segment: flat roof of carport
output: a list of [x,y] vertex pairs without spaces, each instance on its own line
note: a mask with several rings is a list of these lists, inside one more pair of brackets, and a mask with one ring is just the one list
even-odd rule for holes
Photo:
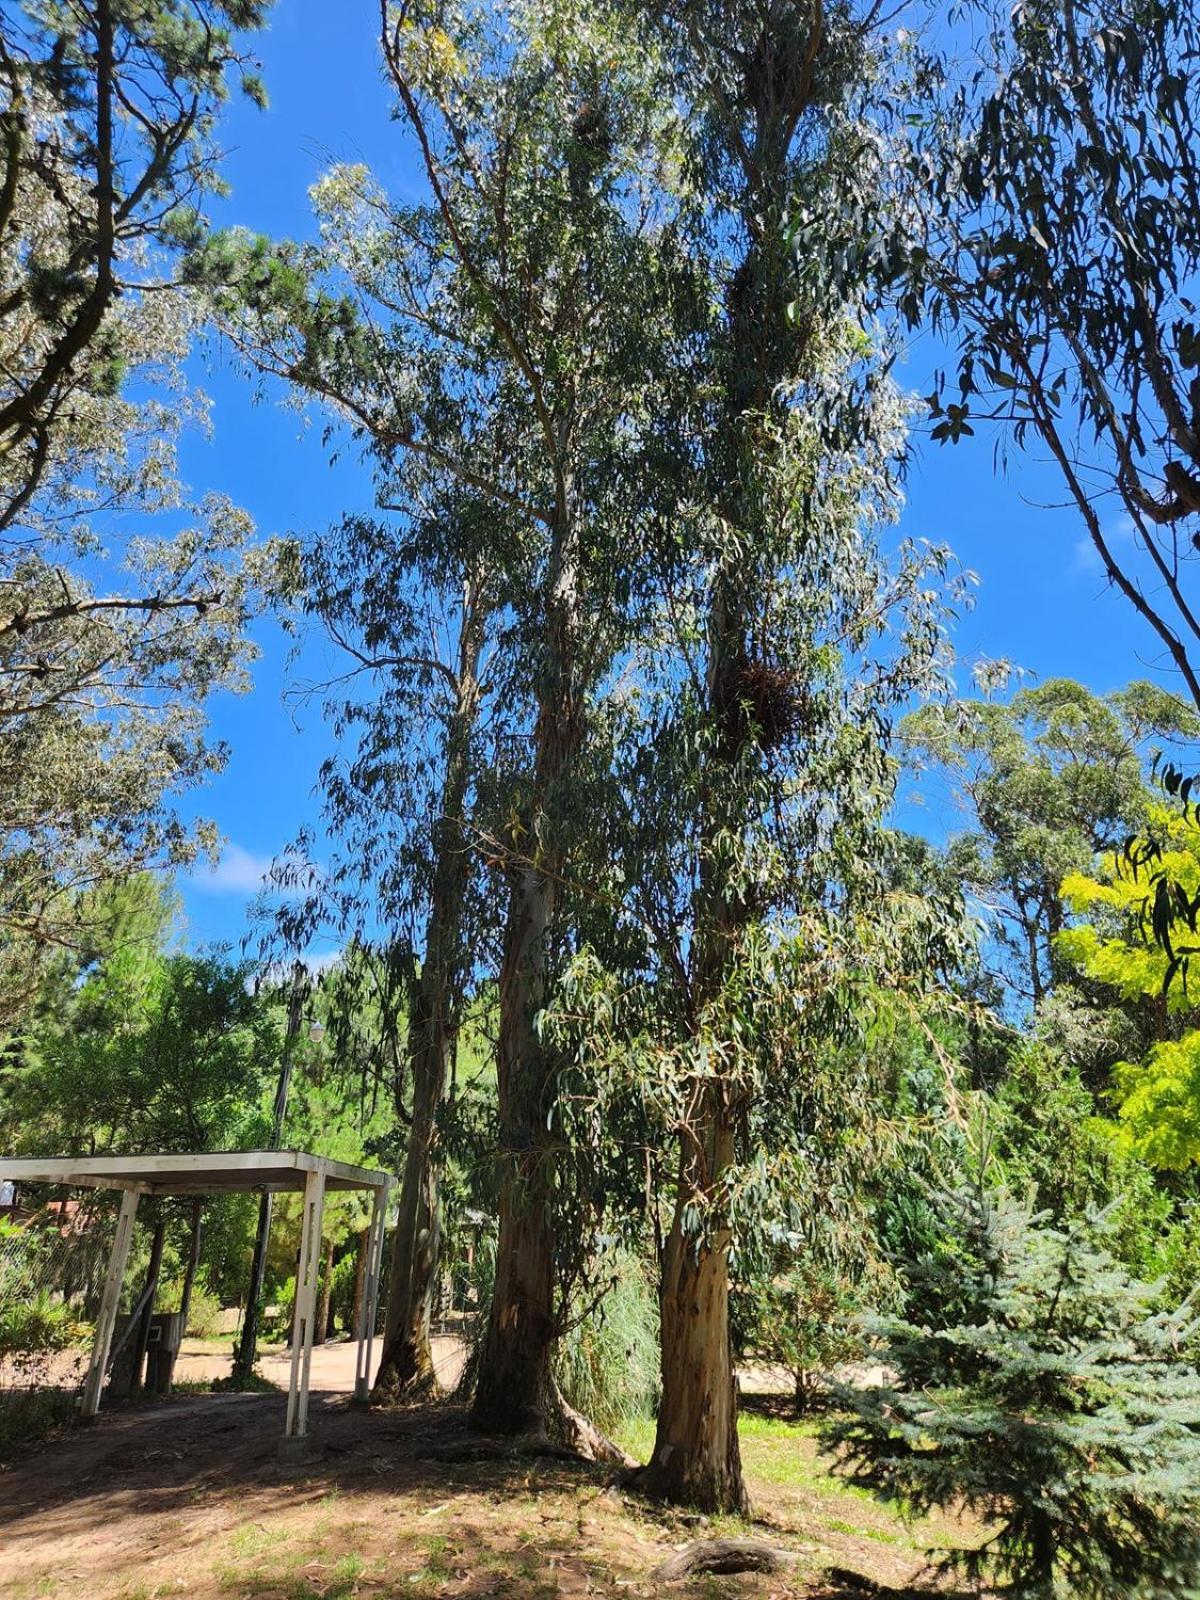
[[285,1436],[292,1439],[306,1433],[309,1377],[314,1334],[324,1201],[326,1190],[371,1190],[372,1209],[367,1246],[367,1269],[355,1393],[362,1401],[367,1398],[390,1175],[300,1151],[257,1151],[195,1153],[21,1158],[0,1156],[0,1181],[113,1189],[123,1192],[81,1405],[82,1415],[93,1418],[99,1408],[137,1208],[142,1195],[207,1195],[232,1192],[303,1192],[301,1244],[297,1269],[292,1351]]
[[0,1180],[104,1188],[137,1187],[146,1193],[158,1195],[304,1191],[310,1173],[322,1173],[328,1190],[382,1189],[391,1181],[385,1173],[298,1151],[255,1150],[190,1154],[155,1154],[20,1158],[0,1156]]

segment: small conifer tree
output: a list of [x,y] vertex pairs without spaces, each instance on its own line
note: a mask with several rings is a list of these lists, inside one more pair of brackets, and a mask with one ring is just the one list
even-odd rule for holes
[[826,1447],[840,1452],[843,1470],[854,1480],[919,1515],[931,1509],[964,1507],[986,1521],[989,1537],[977,1548],[952,1551],[941,1564],[1030,1600],[1071,1595],[1091,1600],[1200,1595],[1200,1377],[1186,1355],[1189,1313],[1154,1310],[1155,1289],[1132,1279],[1105,1248],[1106,1214],[1058,1232],[982,1182],[952,1199],[958,1247],[927,1269],[947,1282],[924,1302],[947,1308],[936,1326],[918,1326],[896,1319],[876,1324],[895,1383],[867,1391],[841,1390],[844,1413],[826,1429]]

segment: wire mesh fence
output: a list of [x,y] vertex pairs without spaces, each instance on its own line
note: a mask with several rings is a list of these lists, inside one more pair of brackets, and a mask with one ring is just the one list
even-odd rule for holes
[[0,1446],[42,1434],[73,1413],[85,1373],[92,1320],[105,1268],[104,1231],[90,1226],[94,1219],[80,1207],[57,1202],[16,1221],[0,1221]]

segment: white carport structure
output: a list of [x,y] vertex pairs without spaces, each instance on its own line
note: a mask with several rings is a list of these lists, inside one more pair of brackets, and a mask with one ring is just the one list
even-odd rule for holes
[[192,1196],[238,1192],[303,1192],[304,1200],[285,1436],[298,1437],[305,1435],[325,1193],[329,1191],[367,1190],[374,1198],[367,1243],[367,1275],[356,1371],[355,1397],[366,1400],[368,1394],[388,1193],[391,1179],[384,1173],[297,1151],[246,1151],[217,1153],[43,1158],[0,1158],[0,1181],[119,1190],[123,1193],[82,1400],[82,1415],[94,1417],[99,1407],[138,1204],[142,1195]]

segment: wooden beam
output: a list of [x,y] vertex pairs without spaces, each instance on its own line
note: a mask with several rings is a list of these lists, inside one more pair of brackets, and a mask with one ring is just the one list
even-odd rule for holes
[[365,1402],[369,1398],[373,1345],[377,1316],[378,1298],[389,1186],[385,1183],[384,1188],[374,1190],[372,1214],[367,1244],[367,1276],[364,1298],[363,1324],[360,1334],[356,1368],[355,1399]]
[[319,1167],[309,1172],[305,1190],[300,1255],[297,1271],[295,1309],[293,1318],[291,1363],[285,1437],[298,1438],[306,1435],[309,1386],[320,1260],[325,1184],[325,1172]]
[[93,1344],[90,1364],[84,1387],[81,1408],[82,1417],[94,1417],[98,1412],[126,1267],[141,1189],[131,1188],[125,1190],[119,1212]]

